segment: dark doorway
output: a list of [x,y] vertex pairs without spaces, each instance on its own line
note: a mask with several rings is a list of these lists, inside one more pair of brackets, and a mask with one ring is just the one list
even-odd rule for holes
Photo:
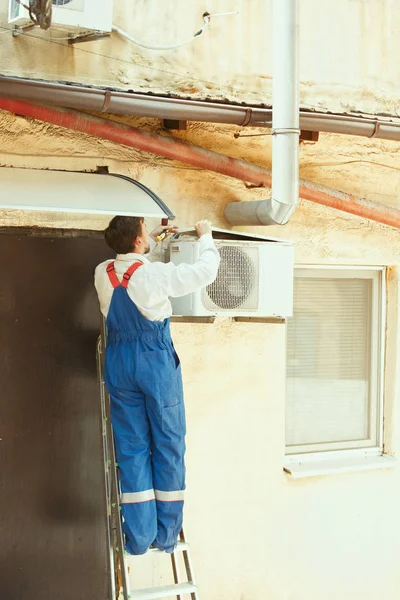
[[111,589],[100,405],[96,369],[96,342],[99,332],[99,310],[93,283],[94,266],[111,255],[100,236],[75,237],[58,232],[44,235],[0,233],[0,595],[3,600],[110,600]]

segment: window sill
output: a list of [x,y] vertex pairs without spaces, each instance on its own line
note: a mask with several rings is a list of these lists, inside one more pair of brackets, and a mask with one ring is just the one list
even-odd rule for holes
[[345,473],[390,468],[396,467],[397,459],[388,455],[383,454],[376,456],[355,457],[353,458],[347,457],[326,460],[306,460],[303,462],[288,462],[284,464],[284,471],[294,479],[298,479],[319,476],[327,475],[335,473]]

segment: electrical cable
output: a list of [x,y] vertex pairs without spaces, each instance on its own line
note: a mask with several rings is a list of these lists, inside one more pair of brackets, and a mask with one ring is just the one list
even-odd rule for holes
[[400,171],[400,168],[395,166],[384,163],[379,162],[360,159],[354,159],[354,160],[331,162],[321,163],[323,162],[310,162],[301,164],[300,166],[303,170],[309,167],[331,167],[347,165],[352,164],[365,164],[369,165],[378,166],[396,171]]
[[[22,158],[42,158],[67,159],[92,160],[107,162],[108,161],[113,162],[135,164],[133,163],[143,164],[143,160],[141,159],[130,158],[124,159],[117,157],[102,155],[103,156],[95,155],[67,154],[35,153],[33,154],[9,151],[0,152],[0,165],[4,162],[4,157],[11,156],[16,156]],[[167,164],[174,161],[163,156],[162,160],[165,161],[162,165],[163,168],[169,168],[179,170],[202,171],[201,167],[193,167],[182,165]]]
[[[19,35],[57,45],[64,48],[70,48],[77,52],[81,52],[102,58],[119,62],[132,66],[132,61],[121,58],[108,55],[90,50],[74,45],[73,48],[69,45],[60,43],[60,41],[72,39],[70,37],[66,38],[51,38],[38,36],[24,31],[20,31]],[[193,82],[207,84],[207,86],[216,86],[216,81],[205,80],[184,74],[139,63],[135,63],[135,65],[144,69],[177,77],[184,78]],[[218,88],[221,92],[224,89],[245,94],[249,94],[255,96],[260,97],[260,92],[253,91],[248,89],[242,89],[229,84],[225,84],[222,86],[218,84]],[[4,34],[8,32],[12,33],[14,30],[2,24],[0,28],[4,30]],[[315,109],[314,105],[303,103],[302,106]],[[240,14],[238,13],[216,13],[216,17],[225,14]],[[328,108],[322,106],[321,110],[328,111]],[[263,134],[254,134],[257,135],[265,135]]]
[[[75,44],[73,48],[69,45],[60,43],[54,39],[31,34],[31,33],[22,31],[20,34],[21,36],[35,39],[60,46],[64,48],[68,48],[78,52],[82,52],[88,54],[126,64],[132,66],[132,61],[117,57],[115,57],[76,46]],[[176,76],[198,83],[203,83],[208,85],[215,86],[215,82],[194,77],[189,75],[167,70],[138,63],[134,66],[137,66],[149,70],[169,75]],[[225,84],[224,86],[217,86],[220,90],[224,88],[241,93],[251,94],[259,97],[261,93],[253,91],[241,89],[229,84]],[[14,30],[3,26],[0,26],[0,28],[11,32]]]
[[41,29],[47,30],[51,26],[52,18],[52,0],[28,0],[29,4],[27,5],[22,2],[22,0],[15,0],[29,12],[29,16],[31,20],[35,25],[39,25]]
[[193,41],[201,35],[208,27],[212,18],[221,16],[225,16],[230,15],[239,14],[237,10],[233,12],[215,13],[211,14],[207,12],[203,14],[203,18],[204,24],[202,28],[198,31],[190,38],[172,45],[155,45],[143,42],[134,37],[118,27],[114,25],[112,26],[112,30],[117,33],[121,36],[139,46],[143,48],[157,51],[175,49],[183,46]]

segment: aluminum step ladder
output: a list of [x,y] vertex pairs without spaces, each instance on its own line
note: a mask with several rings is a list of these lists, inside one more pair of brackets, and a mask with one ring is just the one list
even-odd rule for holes
[[[120,508],[120,493],[118,467],[115,458],[115,450],[110,415],[110,403],[103,376],[104,368],[105,338],[105,331],[104,320],[102,320],[102,332],[98,339],[97,350],[97,363],[100,392],[103,429],[102,427],[108,517],[109,529],[110,559],[111,570],[114,574],[111,586],[112,598],[127,600],[155,600],[161,598],[175,598],[179,600],[184,600],[184,595],[192,600],[199,600],[198,588],[195,584],[189,546],[185,538],[183,529],[180,533],[177,546],[170,556],[174,583],[170,585],[131,591],[129,581],[129,568],[127,564],[127,554],[124,550],[125,545]],[[182,554],[186,577],[186,581],[182,581],[181,576],[178,555]],[[159,553],[164,554],[161,550],[151,548],[147,554]],[[134,556],[129,559],[134,561]]]
[[[179,600],[183,600],[184,595],[194,600],[199,600],[198,588],[195,584],[189,546],[185,539],[183,531],[181,531],[176,549],[170,556],[171,560],[174,584],[170,585],[139,590],[134,590],[130,592],[130,598],[134,600],[155,600],[161,598],[171,598],[175,597]],[[187,581],[183,582],[181,578],[178,557],[182,553],[186,576]],[[164,554],[161,550],[150,549],[147,554],[158,553]]]

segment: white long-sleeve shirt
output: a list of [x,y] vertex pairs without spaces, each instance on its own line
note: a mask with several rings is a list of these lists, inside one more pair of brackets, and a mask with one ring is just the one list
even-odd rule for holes
[[[193,265],[186,264],[174,265],[173,263],[151,262],[143,255],[134,253],[118,254],[115,260],[115,271],[120,281],[131,264],[137,261],[143,262],[143,266],[136,270],[129,281],[127,289],[128,294],[143,316],[152,321],[162,321],[172,315],[172,308],[169,297],[178,297],[191,293],[212,283],[216,277],[220,261],[220,257],[210,233],[201,236],[199,243],[199,258]],[[106,269],[111,260],[107,260],[97,266],[95,272],[95,285],[98,295],[102,314],[106,317],[108,313],[114,289],[109,279]],[[150,249],[153,250],[156,244],[150,238]]]

